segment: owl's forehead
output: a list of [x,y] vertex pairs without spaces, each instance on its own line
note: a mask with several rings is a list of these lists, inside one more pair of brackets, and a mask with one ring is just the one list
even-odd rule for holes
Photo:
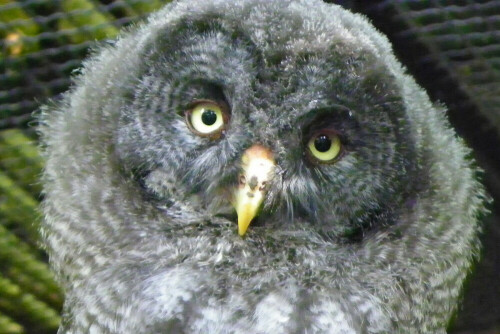
[[[222,88],[239,86],[240,91],[253,90],[256,96],[255,102],[266,102],[255,109],[265,119],[271,119],[285,112],[292,117],[299,117],[312,109],[327,107],[332,104],[339,104],[349,109],[349,103],[356,104],[360,99],[369,97],[371,93],[365,84],[372,77],[379,77],[383,72],[388,80],[379,80],[377,96],[389,96],[383,85],[392,80],[382,60],[380,46],[385,42],[376,43],[370,34],[373,29],[364,29],[368,24],[364,19],[346,11],[340,7],[314,0],[291,0],[275,1],[247,0],[239,1],[211,0],[197,3],[194,9],[191,3],[180,1],[155,17],[163,24],[158,25],[152,43],[164,56],[155,59],[168,59],[164,65],[167,79],[177,78],[182,87],[194,77],[219,84]],[[167,36],[164,43],[158,43],[161,39],[163,34]]]
[[378,36],[372,36],[371,28],[369,24],[362,16],[351,13],[339,6],[325,3],[319,0],[282,0],[278,1],[260,0],[243,0],[239,1],[217,0],[202,1],[179,1],[161,11],[151,19],[152,31],[162,31],[167,27],[176,28],[190,26],[197,30],[202,26],[216,26],[236,37],[243,35],[257,47],[264,52],[275,53],[281,50],[286,50],[290,53],[298,54],[306,52],[319,52],[334,46],[344,45],[344,51],[353,53],[360,52],[378,52],[383,41],[376,40]]

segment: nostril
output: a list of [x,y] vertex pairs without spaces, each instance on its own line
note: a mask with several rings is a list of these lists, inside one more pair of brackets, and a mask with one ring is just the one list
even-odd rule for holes
[[267,186],[267,181],[263,181],[260,187],[259,186],[259,191],[263,191],[266,190]]
[[258,183],[258,178],[256,176],[252,176],[249,183],[248,184],[251,190],[253,190],[257,187]]

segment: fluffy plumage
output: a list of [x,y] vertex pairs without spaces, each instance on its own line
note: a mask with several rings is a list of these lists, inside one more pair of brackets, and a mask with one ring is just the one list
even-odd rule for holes
[[[317,0],[243,0],[177,1],[152,16],[148,22],[123,34],[114,45],[102,47],[86,62],[73,87],[56,107],[43,109],[41,131],[46,159],[43,237],[53,266],[67,294],[61,333],[443,333],[456,307],[462,284],[478,248],[478,215],[483,212],[484,195],[465,147],[448,125],[442,106],[435,106],[396,60],[389,44],[363,17]],[[237,187],[243,151],[257,143],[271,149],[277,166],[260,213],[244,238],[238,236],[231,202],[232,190]],[[191,131],[183,114],[200,98],[225,102],[231,111],[224,133],[216,139],[199,136]],[[325,127],[335,129],[342,141],[343,153],[333,164],[316,164],[307,159],[307,141],[312,130]]]

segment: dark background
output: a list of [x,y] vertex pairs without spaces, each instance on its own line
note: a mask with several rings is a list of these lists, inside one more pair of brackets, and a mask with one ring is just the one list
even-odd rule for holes
[[[104,43],[107,38],[113,38],[123,26],[139,21],[167,1],[123,0],[31,0],[26,1],[0,0],[0,333],[54,333],[62,298],[60,292],[51,285],[44,253],[36,249],[36,238],[28,232],[37,219],[36,204],[42,197],[36,178],[42,163],[33,150],[37,138],[34,130],[32,112],[49,98],[55,98],[70,85],[69,77],[96,42]],[[451,123],[474,151],[475,157],[484,172],[482,177],[495,203],[500,203],[500,1],[470,0],[441,0],[354,1],[330,1],[367,15],[376,27],[387,35],[394,45],[395,53],[408,70],[428,92],[432,100],[447,105]],[[450,333],[500,333],[500,206],[492,203],[490,216],[486,218],[483,235],[483,255],[466,285],[463,303],[451,328]]]

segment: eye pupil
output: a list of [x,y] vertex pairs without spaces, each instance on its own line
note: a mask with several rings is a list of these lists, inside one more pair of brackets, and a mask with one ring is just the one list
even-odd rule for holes
[[326,135],[320,135],[315,139],[314,144],[314,146],[317,151],[322,152],[327,152],[331,147],[332,143],[330,138]]
[[208,126],[213,125],[217,120],[217,115],[215,111],[209,109],[205,111],[204,111],[201,116],[201,119],[204,124]]

